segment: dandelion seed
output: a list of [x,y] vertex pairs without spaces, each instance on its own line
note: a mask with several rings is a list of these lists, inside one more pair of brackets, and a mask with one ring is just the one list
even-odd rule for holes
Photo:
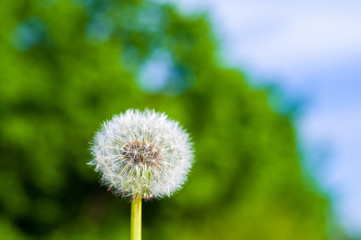
[[102,183],[108,187],[108,191],[111,191],[118,195],[129,196],[133,198],[140,197],[146,199],[160,198],[165,196],[169,196],[181,187],[185,181],[193,160],[192,144],[187,133],[180,127],[178,123],[167,118],[165,114],[149,110],[142,111],[129,109],[123,114],[114,116],[111,120],[104,123],[100,131],[96,133],[91,150],[94,158],[89,164],[95,166],[95,170],[101,174]]

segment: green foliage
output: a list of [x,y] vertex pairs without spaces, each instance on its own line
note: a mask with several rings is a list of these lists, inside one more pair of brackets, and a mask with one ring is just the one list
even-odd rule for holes
[[[27,1],[0,1],[0,60],[0,155],[0,237],[4,239],[129,239],[129,202],[114,197],[99,187],[98,178],[86,163],[90,160],[89,143],[102,121],[129,108],[154,108],[181,122],[191,134],[195,144],[196,161],[185,187],[172,198],[159,201],[152,201],[144,203],[144,239],[238,239],[317,240],[326,239],[326,200],[305,184],[296,149],[294,128],[288,117],[272,111],[268,103],[266,91],[250,89],[242,73],[220,67],[215,54],[215,45],[207,20],[200,16],[182,16],[169,6],[134,0],[123,1],[49,0]],[[159,51],[167,53],[170,57],[174,74],[169,77],[166,83],[155,89],[143,82],[138,75],[141,69]]]

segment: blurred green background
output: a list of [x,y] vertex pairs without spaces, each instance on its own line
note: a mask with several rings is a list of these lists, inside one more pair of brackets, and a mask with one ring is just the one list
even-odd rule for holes
[[172,6],[154,2],[137,0],[62,0],[12,1],[0,0],[0,157],[0,239],[129,239],[130,201],[114,197],[98,184],[98,177],[86,163],[90,160],[89,143],[103,121],[129,108],[150,108],[165,112],[184,126],[191,135],[195,144],[196,161],[185,187],[171,198],[146,202],[143,207],[143,239],[207,239],[304,240],[341,239],[342,232],[332,221],[327,197],[319,192],[308,174],[303,170],[291,113],[281,113],[270,102],[271,91],[250,86],[248,79],[238,70],[224,68],[217,55],[217,43],[206,17],[202,15],[182,15]]

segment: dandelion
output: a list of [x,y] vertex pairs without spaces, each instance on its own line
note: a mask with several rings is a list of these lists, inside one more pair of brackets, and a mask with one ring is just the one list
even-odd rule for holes
[[178,123],[170,119],[164,114],[149,110],[142,111],[129,109],[123,114],[114,116],[111,120],[104,123],[100,131],[96,133],[91,150],[94,158],[89,164],[95,166],[95,170],[101,174],[101,182],[109,188],[114,194],[132,198],[131,229],[131,239],[140,239],[141,200],[146,199],[161,198],[165,196],[169,196],[181,187],[185,181],[193,160],[192,144],[187,133],[180,127]]

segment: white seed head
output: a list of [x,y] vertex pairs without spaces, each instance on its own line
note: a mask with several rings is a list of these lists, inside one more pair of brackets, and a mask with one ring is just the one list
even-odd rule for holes
[[167,118],[165,114],[149,110],[142,111],[129,109],[124,114],[116,115],[109,121],[105,122],[95,136],[91,150],[94,158],[89,164],[95,166],[95,171],[100,172],[102,183],[105,185],[117,195],[130,196],[134,197],[140,195],[146,199],[157,197],[169,196],[178,189],[185,181],[188,173],[193,161],[193,155],[192,144],[187,133],[180,127],[178,123]]

